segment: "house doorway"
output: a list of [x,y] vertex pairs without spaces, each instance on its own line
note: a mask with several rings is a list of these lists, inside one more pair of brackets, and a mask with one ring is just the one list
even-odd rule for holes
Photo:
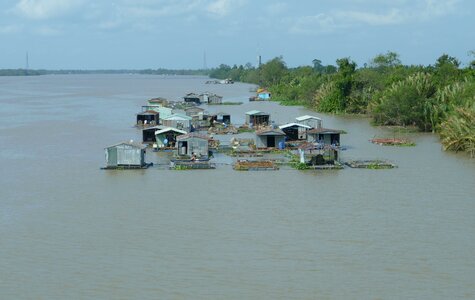
[[267,147],[275,147],[275,136],[267,136]]

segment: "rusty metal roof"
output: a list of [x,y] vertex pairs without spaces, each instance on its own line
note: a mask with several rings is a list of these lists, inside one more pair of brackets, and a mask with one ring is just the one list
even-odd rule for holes
[[281,129],[277,128],[268,128],[264,129],[256,131],[256,135],[260,136],[263,135],[285,135],[285,134]]
[[138,115],[157,115],[160,113],[153,110],[148,110],[137,114]]
[[186,134],[178,136],[177,135],[177,140],[182,140],[192,138],[197,138],[209,140],[210,138],[209,136],[193,132],[191,133]]

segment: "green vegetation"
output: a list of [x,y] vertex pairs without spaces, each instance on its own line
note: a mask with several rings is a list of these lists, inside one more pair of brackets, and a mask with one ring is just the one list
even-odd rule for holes
[[193,169],[189,166],[183,165],[174,165],[176,166],[172,167],[172,170],[190,170]]
[[[373,124],[388,126],[415,127],[422,131],[439,133],[445,149],[456,151],[465,151],[474,155],[475,125],[475,59],[462,68],[460,61],[454,57],[444,54],[438,58],[434,64],[429,66],[403,65],[397,53],[387,52],[376,56],[367,64],[360,68],[349,58],[336,59],[336,66],[329,65],[324,66],[320,60],[314,58],[312,65],[288,68],[282,57],[277,57],[256,68],[249,64],[238,66],[221,65],[210,72],[210,76],[219,79],[230,78],[235,81],[251,83],[268,88],[272,95],[272,99],[284,105],[301,105],[324,113],[353,114],[371,115]],[[475,58],[475,50],[469,53]]]
[[35,70],[17,69],[0,69],[0,76],[30,76],[43,75],[45,74],[44,71],[39,70]]
[[244,133],[251,132],[255,132],[255,129],[251,128],[239,127],[238,129],[238,133]]
[[295,162],[293,162],[292,164],[291,162],[291,167],[296,169],[299,170],[307,170],[311,168],[305,163]]

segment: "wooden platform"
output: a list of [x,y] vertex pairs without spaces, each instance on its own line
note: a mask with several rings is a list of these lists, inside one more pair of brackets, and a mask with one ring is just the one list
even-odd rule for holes
[[389,169],[396,168],[397,166],[387,161],[379,160],[354,160],[356,161],[351,161],[345,162],[346,165],[352,168],[356,168],[375,169]]
[[370,140],[370,142],[371,142],[378,145],[387,146],[415,146],[415,143],[407,139],[395,138],[375,138]]
[[273,170],[277,170],[279,169],[274,162],[270,161],[255,161],[239,160],[234,164],[233,169],[239,171],[260,171]]
[[103,167],[100,169],[105,170],[131,170],[136,169],[134,170],[141,169],[146,169],[153,165],[153,163],[146,163],[146,164],[142,166],[134,165],[128,165],[110,166]]
[[170,169],[175,170],[183,170],[204,169],[215,169],[216,167],[215,165],[209,162],[209,160],[203,161],[180,160],[179,160],[175,160],[170,162]]

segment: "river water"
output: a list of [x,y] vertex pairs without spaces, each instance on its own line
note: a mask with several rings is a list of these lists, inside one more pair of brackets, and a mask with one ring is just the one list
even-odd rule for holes
[[[381,147],[367,142],[371,137],[393,135],[388,129],[372,127],[367,119],[316,114],[299,107],[285,107],[272,103],[248,102],[250,84],[205,85],[206,77],[119,75],[65,75],[33,77],[0,77],[0,299],[475,299],[475,161],[464,155],[443,152],[436,136],[429,134],[405,134],[417,143],[416,147]],[[285,123],[304,113],[323,117],[324,127],[346,130],[341,143],[348,147],[342,154],[343,159],[389,159],[400,167],[390,170],[371,170],[301,171],[285,169],[274,172],[236,172],[228,165],[218,165],[217,170],[171,171],[155,167],[138,171],[104,171],[104,147],[123,140],[140,140],[140,132],[133,127],[135,115],[148,98],[160,96],[174,100],[188,92],[208,90],[223,95],[226,101],[243,101],[244,105],[209,107],[209,111],[226,111],[232,113],[232,122],[243,123],[245,111],[257,109],[271,113],[276,123]],[[159,161],[158,153],[147,153],[147,161]]]

